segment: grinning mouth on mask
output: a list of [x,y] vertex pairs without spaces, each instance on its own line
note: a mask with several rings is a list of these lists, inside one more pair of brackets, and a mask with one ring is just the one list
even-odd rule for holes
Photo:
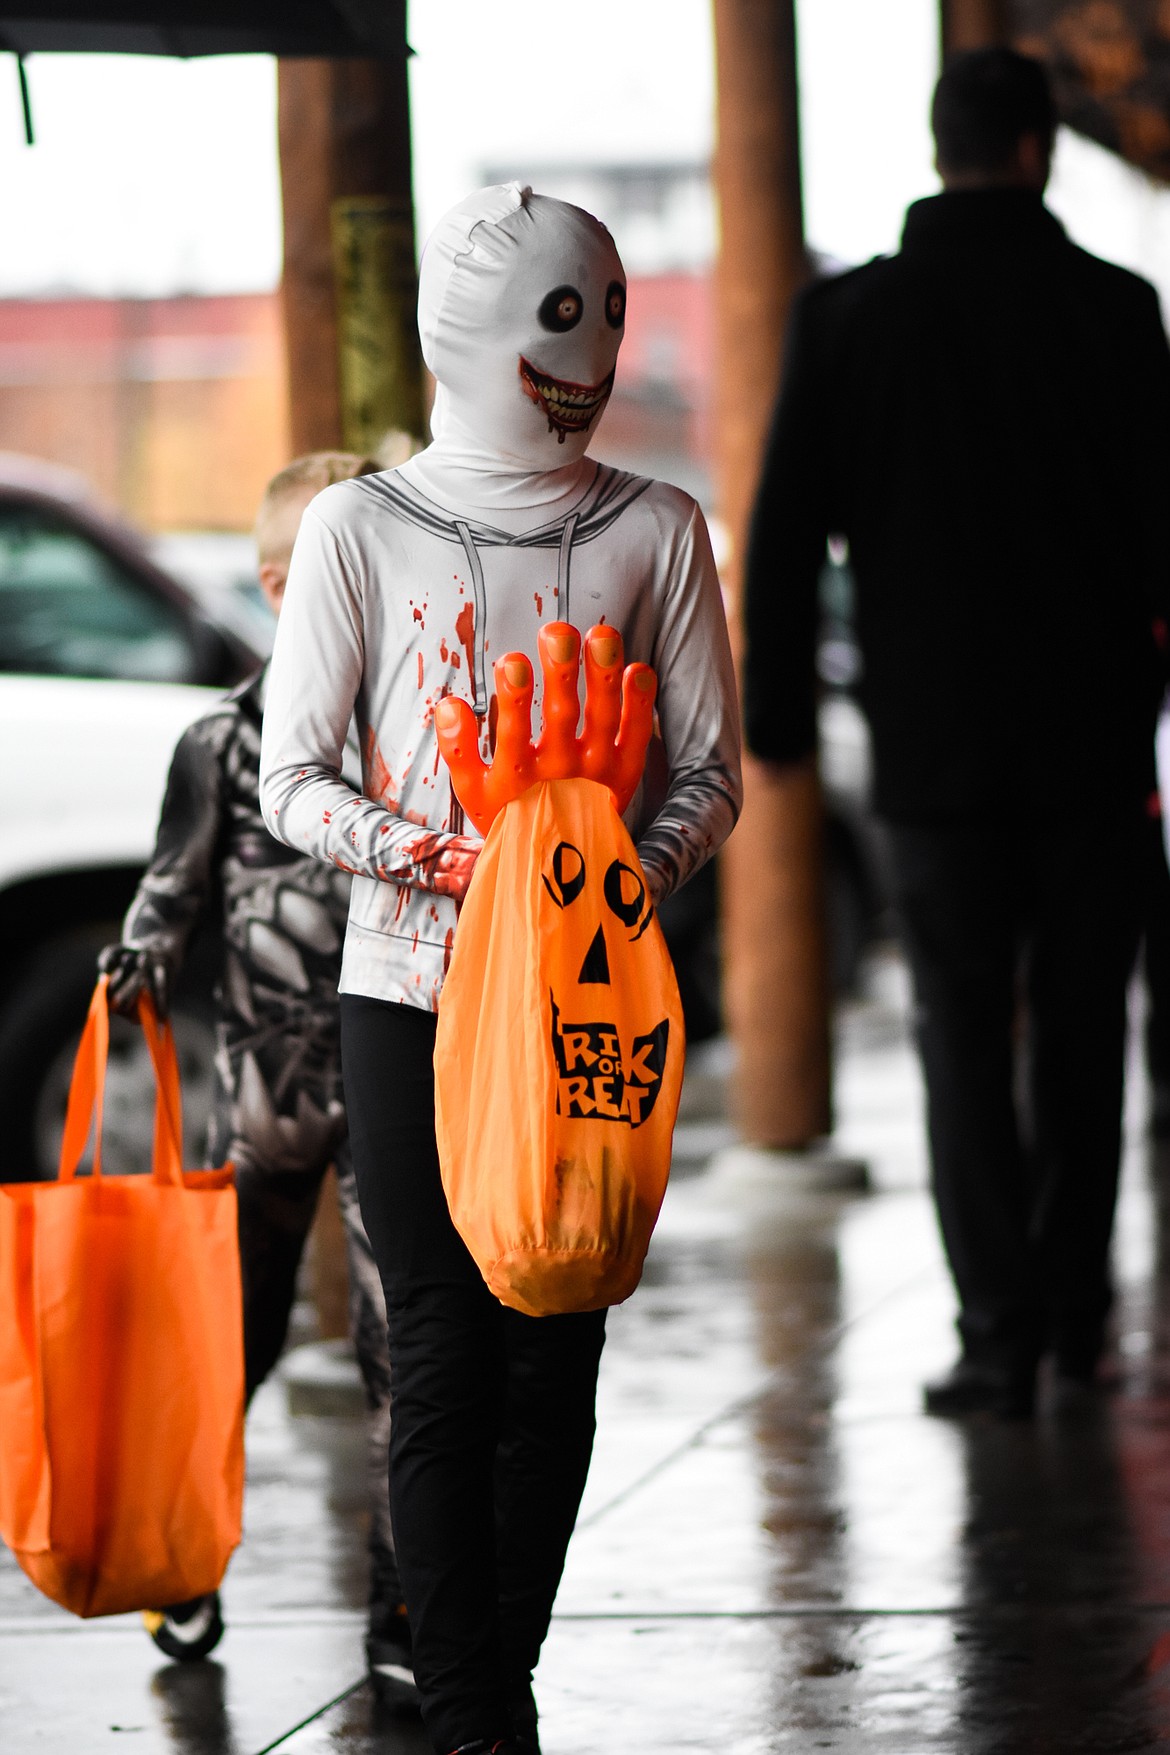
[[525,394],[544,411],[549,423],[549,431],[557,433],[559,443],[564,443],[566,434],[584,432],[604,405],[612,389],[615,375],[613,370],[597,385],[584,385],[560,379],[542,372],[522,355],[519,361],[519,372]]

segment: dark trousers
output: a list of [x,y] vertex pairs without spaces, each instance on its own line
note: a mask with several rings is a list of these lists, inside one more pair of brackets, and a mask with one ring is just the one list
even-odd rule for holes
[[960,1335],[967,1354],[1026,1369],[1049,1347],[1069,1370],[1088,1370],[1098,1355],[1111,1296],[1108,1260],[1119,1169],[1127,986],[1136,953],[1141,909],[1144,815],[1134,807],[1048,820],[1006,816],[989,820],[890,826],[889,837],[901,925],[915,990],[917,1033],[926,1086],[933,1187],[943,1240],[960,1301]]
[[385,1463],[390,1431],[390,1373],[385,1309],[381,1282],[361,1218],[342,1105],[339,1028],[334,1007],[262,1006],[253,992],[253,1017],[247,1023],[237,1015],[221,1018],[217,1028],[215,1083],[207,1162],[235,1164],[242,1282],[246,1397],[250,1399],[275,1366],[285,1346],[300,1266],[327,1170],[333,1163],[346,1242],[350,1330],[367,1400],[371,1631],[403,1602],[394,1553]]
[[1147,1068],[1151,1084],[1154,1130],[1163,1139],[1170,1131],[1170,878],[1161,816],[1150,815],[1146,837],[1146,878],[1144,928],[1144,967],[1147,1003],[1145,1042]]
[[591,1455],[597,1371],[604,1337],[604,1312],[533,1319],[506,1308],[489,1292],[450,1219],[440,1177],[434,1129],[433,1054],[436,1019],[414,1007],[342,995],[342,1053],[351,1143],[363,1216],[383,1278],[390,1334],[392,1429],[390,1460],[391,1510],[426,1728],[438,1752],[536,1727],[530,1680],[547,1629]]

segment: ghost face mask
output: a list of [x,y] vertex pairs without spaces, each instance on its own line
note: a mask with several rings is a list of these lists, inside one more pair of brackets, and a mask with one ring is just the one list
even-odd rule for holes
[[420,274],[419,325],[423,355],[438,384],[432,423],[437,449],[462,453],[486,465],[535,471],[555,469],[582,458],[608,398],[624,326],[626,277],[611,237],[602,224],[579,208],[511,184],[482,190],[453,209],[440,221],[424,250]]

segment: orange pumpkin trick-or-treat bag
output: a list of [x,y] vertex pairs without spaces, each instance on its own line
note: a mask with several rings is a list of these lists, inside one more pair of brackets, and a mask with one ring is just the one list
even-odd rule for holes
[[531,1315],[594,1309],[624,1300],[636,1287],[666,1187],[686,1046],[675,976],[636,852],[619,814],[637,787],[652,726],[655,676],[644,664],[622,671],[620,638],[611,628],[592,629],[586,641],[585,725],[577,736],[579,635],[565,623],[540,631],[544,692],[541,739],[531,745],[532,670],[524,656],[512,654],[495,665],[500,711],[492,767],[480,760],[476,723],[467,704],[448,698],[435,714],[440,743],[467,815],[488,833],[461,914],[440,1006],[435,1056],[437,1136],[444,1186],[452,1218],[492,1292],[505,1304]]

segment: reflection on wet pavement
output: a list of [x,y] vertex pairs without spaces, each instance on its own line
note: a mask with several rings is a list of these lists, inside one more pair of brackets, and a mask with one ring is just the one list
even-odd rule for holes
[[[925,1187],[920,1085],[906,1039],[904,993],[896,963],[879,964],[872,999],[841,1019],[840,1144],[869,1158],[875,1190],[865,1198],[785,1192],[779,1171],[704,1156],[724,1133],[705,1102],[684,1126],[678,1165],[642,1289],[613,1316],[603,1374],[596,1459],[538,1683],[545,1755],[714,1751],[872,1751],[876,1755],[1038,1755],[1155,1749],[1170,1741],[1170,1170],[1150,1156],[1140,1066],[1131,1081],[1118,1251],[1118,1350],[1110,1395],[1063,1411],[1046,1400],[1034,1425],[946,1424],[920,1414],[920,1383],[952,1358],[952,1306]],[[278,1381],[258,1397],[249,1431],[247,1534],[224,1589],[229,1632],[211,1663],[165,1666],[131,1617],[82,1626],[40,1600],[6,1556],[0,1563],[0,1745],[4,1750],[159,1755],[426,1755],[418,1727],[381,1715],[362,1679],[364,1552],[361,1420],[292,1415]]]

